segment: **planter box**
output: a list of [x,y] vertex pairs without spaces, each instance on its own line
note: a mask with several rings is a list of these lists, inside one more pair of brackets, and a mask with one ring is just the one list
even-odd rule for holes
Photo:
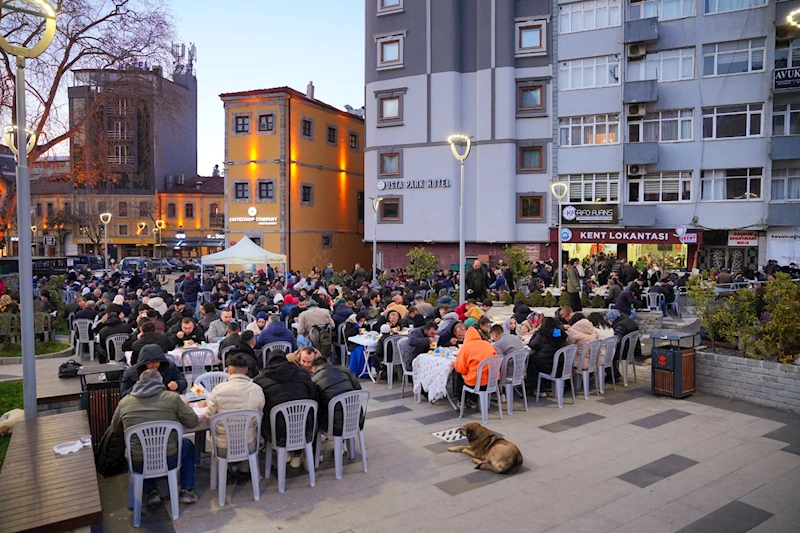
[[800,366],[791,364],[787,365],[775,362],[712,353],[701,349],[696,356],[696,387],[698,391],[759,404],[800,413]]

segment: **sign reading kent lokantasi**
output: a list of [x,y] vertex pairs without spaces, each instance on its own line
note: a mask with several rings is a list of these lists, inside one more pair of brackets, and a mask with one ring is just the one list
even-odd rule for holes
[[562,223],[566,225],[585,224],[616,224],[618,221],[618,206],[615,204],[609,204],[593,203],[591,204],[567,204],[562,207]]

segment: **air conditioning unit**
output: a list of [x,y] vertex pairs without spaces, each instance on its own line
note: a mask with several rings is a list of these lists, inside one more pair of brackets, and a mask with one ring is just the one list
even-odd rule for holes
[[633,44],[629,44],[627,48],[627,55],[628,59],[640,59],[646,56],[646,43],[635,43]]
[[795,36],[795,28],[792,26],[777,26],[776,29],[776,37],[775,35],[776,42],[787,42],[792,40]]
[[629,104],[626,109],[628,118],[639,118],[643,117],[646,113],[646,104]]
[[627,176],[642,176],[646,175],[646,169],[644,165],[633,164],[631,165],[627,165]]

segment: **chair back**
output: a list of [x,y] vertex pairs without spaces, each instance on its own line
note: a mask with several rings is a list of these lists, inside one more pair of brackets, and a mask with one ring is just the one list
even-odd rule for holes
[[334,340],[336,344],[343,345],[346,341],[344,331],[346,326],[346,322],[343,322],[336,327],[336,336]]
[[[108,361],[115,361],[120,359],[124,354],[123,346],[129,335],[123,333],[110,335],[106,340],[106,352],[108,357]],[[111,348],[113,345],[113,353]]]
[[225,372],[215,371],[204,373],[199,375],[194,379],[194,383],[202,385],[206,391],[211,392],[215,386],[223,382],[227,382],[229,378],[229,374]]
[[159,421],[134,425],[125,431],[124,437],[127,454],[129,472],[134,472],[131,455],[131,442],[134,435],[138,440],[142,449],[143,463],[142,475],[147,478],[166,476],[169,470],[167,460],[167,449],[170,435],[173,431],[177,433],[178,451],[177,457],[178,463],[176,468],[180,468],[180,462],[182,447],[183,428],[180,423],[169,421]]
[[256,316],[250,313],[245,313],[245,318],[247,322],[247,325],[254,323],[257,319]]
[[361,430],[361,426],[360,422],[362,414],[366,417],[367,405],[370,395],[369,391],[358,390],[340,394],[334,397],[330,402],[328,408],[328,422],[327,435],[333,436],[333,430],[335,411],[336,405],[341,405],[343,416],[343,423],[342,438],[347,439],[358,436]]
[[485,391],[489,393],[497,391],[499,381],[501,378],[504,357],[501,355],[495,355],[497,356],[490,357],[480,362],[477,369],[476,383],[475,384],[476,390],[481,387],[483,374],[484,372],[488,372],[488,381]]
[[660,305],[663,300],[664,302],[664,295],[661,293],[646,293],[648,309],[651,310],[660,310]]
[[75,314],[74,312],[68,314],[68,327],[70,331],[74,331],[74,326]]
[[620,342],[621,347],[620,350],[620,359],[626,359],[633,364],[634,360],[635,348],[639,341],[639,331],[634,331],[624,336]]
[[[551,374],[555,379],[561,379],[566,376],[570,376],[574,365],[574,361],[577,354],[577,345],[569,345],[560,349],[554,354],[553,363],[553,370]],[[563,366],[561,372],[557,373],[560,358],[563,359]]]
[[441,288],[438,293],[439,297],[446,296],[450,293],[449,292],[448,289],[444,288]]
[[504,378],[504,382],[515,386],[522,385],[530,352],[526,349],[522,349],[511,353],[505,356],[502,367],[505,371]]
[[67,290],[62,292],[62,300],[64,304],[68,304],[73,302],[75,298],[76,294],[76,291]]
[[250,429],[254,424],[257,428],[256,439],[261,433],[262,412],[255,410],[233,410],[215,415],[211,418],[209,427],[212,437],[212,441],[216,443],[220,424],[224,430],[227,442],[227,462],[247,461],[250,455],[249,442]]
[[285,402],[274,407],[270,411],[271,440],[273,444],[277,443],[276,430],[276,421],[278,414],[282,415],[285,421],[286,429],[286,447],[287,451],[301,450],[305,448],[307,442],[306,437],[306,427],[308,416],[312,417],[314,428],[312,435],[316,434],[316,424],[318,404],[313,400],[297,400],[295,401]]
[[365,325],[366,329],[371,330],[373,330],[374,326],[376,325],[378,321],[377,319],[372,319],[374,320],[368,320]]
[[232,345],[224,348],[220,353],[220,358],[223,367],[227,367],[226,359],[228,354],[229,353],[236,348],[238,347],[233,345]]
[[581,363],[579,364],[578,371],[583,371],[583,364],[586,360],[588,355],[589,364],[587,368],[588,371],[593,371],[597,366],[597,362],[604,340],[598,339],[585,345],[582,350],[580,359]]
[[91,342],[92,340],[91,330],[93,321],[90,319],[73,319],[73,326],[77,333],[77,337],[78,341],[83,342]]
[[212,291],[202,291],[201,296],[202,294],[202,301],[205,302],[210,302],[212,294]]
[[267,361],[269,356],[269,352],[273,349],[277,349],[281,350],[286,354],[292,353],[292,344],[287,341],[275,341],[265,344],[262,349],[262,354],[263,366],[266,366]]
[[[403,336],[393,335],[383,340],[384,347],[383,364],[391,363],[396,365],[399,361],[396,359],[398,358],[402,359],[402,353],[399,346],[399,341],[404,338]],[[390,362],[388,359],[389,351],[389,347],[391,347],[392,358]]]
[[409,348],[409,344],[408,337],[400,337],[396,345],[397,351],[400,357],[400,362],[402,369],[404,373],[409,373],[412,371],[406,367],[404,355]]
[[192,376],[198,376],[204,373],[206,366],[211,366],[214,362],[214,354],[212,350],[205,348],[200,348],[196,349],[190,349],[185,351],[182,356],[182,362],[185,370],[187,357],[191,366],[191,372]]
[[611,368],[616,351],[618,340],[617,336],[613,335],[607,339],[603,341],[604,348],[603,349],[604,353],[603,368]]

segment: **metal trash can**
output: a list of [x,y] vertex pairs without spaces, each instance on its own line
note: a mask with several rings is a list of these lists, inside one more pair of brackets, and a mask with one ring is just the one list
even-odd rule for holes
[[652,370],[651,389],[653,394],[677,398],[686,398],[695,392],[695,348],[681,348],[677,346],[669,347],[654,348],[652,352]]

